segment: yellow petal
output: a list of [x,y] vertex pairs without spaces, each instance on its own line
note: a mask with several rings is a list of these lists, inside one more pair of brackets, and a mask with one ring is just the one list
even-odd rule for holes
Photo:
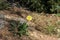
[[32,20],[32,16],[28,15],[30,16],[27,16],[26,18],[28,21]]

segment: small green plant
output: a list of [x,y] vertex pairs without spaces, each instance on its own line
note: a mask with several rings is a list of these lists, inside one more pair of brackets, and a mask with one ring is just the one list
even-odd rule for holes
[[47,26],[46,29],[46,33],[51,35],[52,34],[56,34],[55,26]]
[[22,23],[24,24],[18,25],[18,33],[20,36],[25,35],[27,35],[27,29],[28,25],[26,23]]
[[10,31],[13,32],[15,34],[20,35],[18,36],[27,35],[28,31],[27,27],[28,29],[28,25],[25,23],[21,24],[18,20],[18,22],[14,21],[10,21],[10,26],[11,24]]
[[60,13],[57,13],[56,16],[60,17]]
[[60,25],[60,21],[59,20],[58,25]]

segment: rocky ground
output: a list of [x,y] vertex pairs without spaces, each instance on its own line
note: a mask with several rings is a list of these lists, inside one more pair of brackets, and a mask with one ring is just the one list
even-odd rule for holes
[[[58,21],[60,21],[60,17],[56,16],[56,14],[48,14],[40,13],[32,12],[25,10],[21,8],[20,9],[15,7],[14,9],[6,10],[0,11],[0,14],[3,14],[3,18],[2,21],[0,17],[0,22],[4,21],[5,25],[0,27],[2,27],[0,30],[0,40],[60,40],[60,38],[57,37],[57,35],[50,35],[44,34],[46,33],[42,30],[45,30],[40,28],[43,27],[43,28],[47,26],[48,25],[53,25],[57,27],[59,27],[60,25],[57,24]],[[28,30],[29,34],[29,36],[23,36],[21,37],[17,36],[13,36],[13,35],[9,30],[8,32],[9,26],[8,20],[9,21],[10,20],[16,20],[14,21],[20,20],[20,21],[24,20],[28,22],[27,23],[29,26]],[[28,21],[26,20],[26,16],[27,16],[30,15],[33,17],[32,21]],[[17,13],[18,13],[18,14],[17,15]],[[23,20],[21,20],[21,19],[22,19]]]

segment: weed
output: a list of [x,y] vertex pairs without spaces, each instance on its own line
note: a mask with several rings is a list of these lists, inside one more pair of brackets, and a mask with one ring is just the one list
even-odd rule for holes
[[10,21],[10,26],[11,24],[10,31],[17,35],[22,36],[23,35],[27,35],[28,31],[28,29],[27,31],[28,25],[25,23],[21,24],[18,20],[18,22],[14,21]]
[[28,25],[25,23],[24,23],[18,26],[18,33],[20,36],[25,35],[27,35],[27,29]]
[[57,13],[56,16],[60,17],[60,13]]
[[47,34],[51,34],[49,35],[53,34],[56,34],[55,26],[47,26],[46,29]]
[[60,21],[56,24],[60,25]]

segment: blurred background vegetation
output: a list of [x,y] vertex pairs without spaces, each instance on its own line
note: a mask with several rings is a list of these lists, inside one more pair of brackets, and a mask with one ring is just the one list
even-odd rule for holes
[[60,11],[60,2],[59,4],[60,0],[22,0],[19,2],[23,5],[21,6],[27,7],[31,10],[33,11],[42,12],[43,11],[49,13],[53,12],[56,13]]
[[[26,8],[29,10],[39,12],[52,13],[60,13],[60,0],[0,0],[0,9],[1,9],[5,8],[4,9],[9,5],[5,5],[8,3],[8,2],[13,4],[14,3],[19,3],[16,5],[20,4],[18,5]],[[2,8],[1,6],[2,6],[2,4],[3,4],[6,6]],[[2,1],[6,1],[7,3],[3,3]]]

